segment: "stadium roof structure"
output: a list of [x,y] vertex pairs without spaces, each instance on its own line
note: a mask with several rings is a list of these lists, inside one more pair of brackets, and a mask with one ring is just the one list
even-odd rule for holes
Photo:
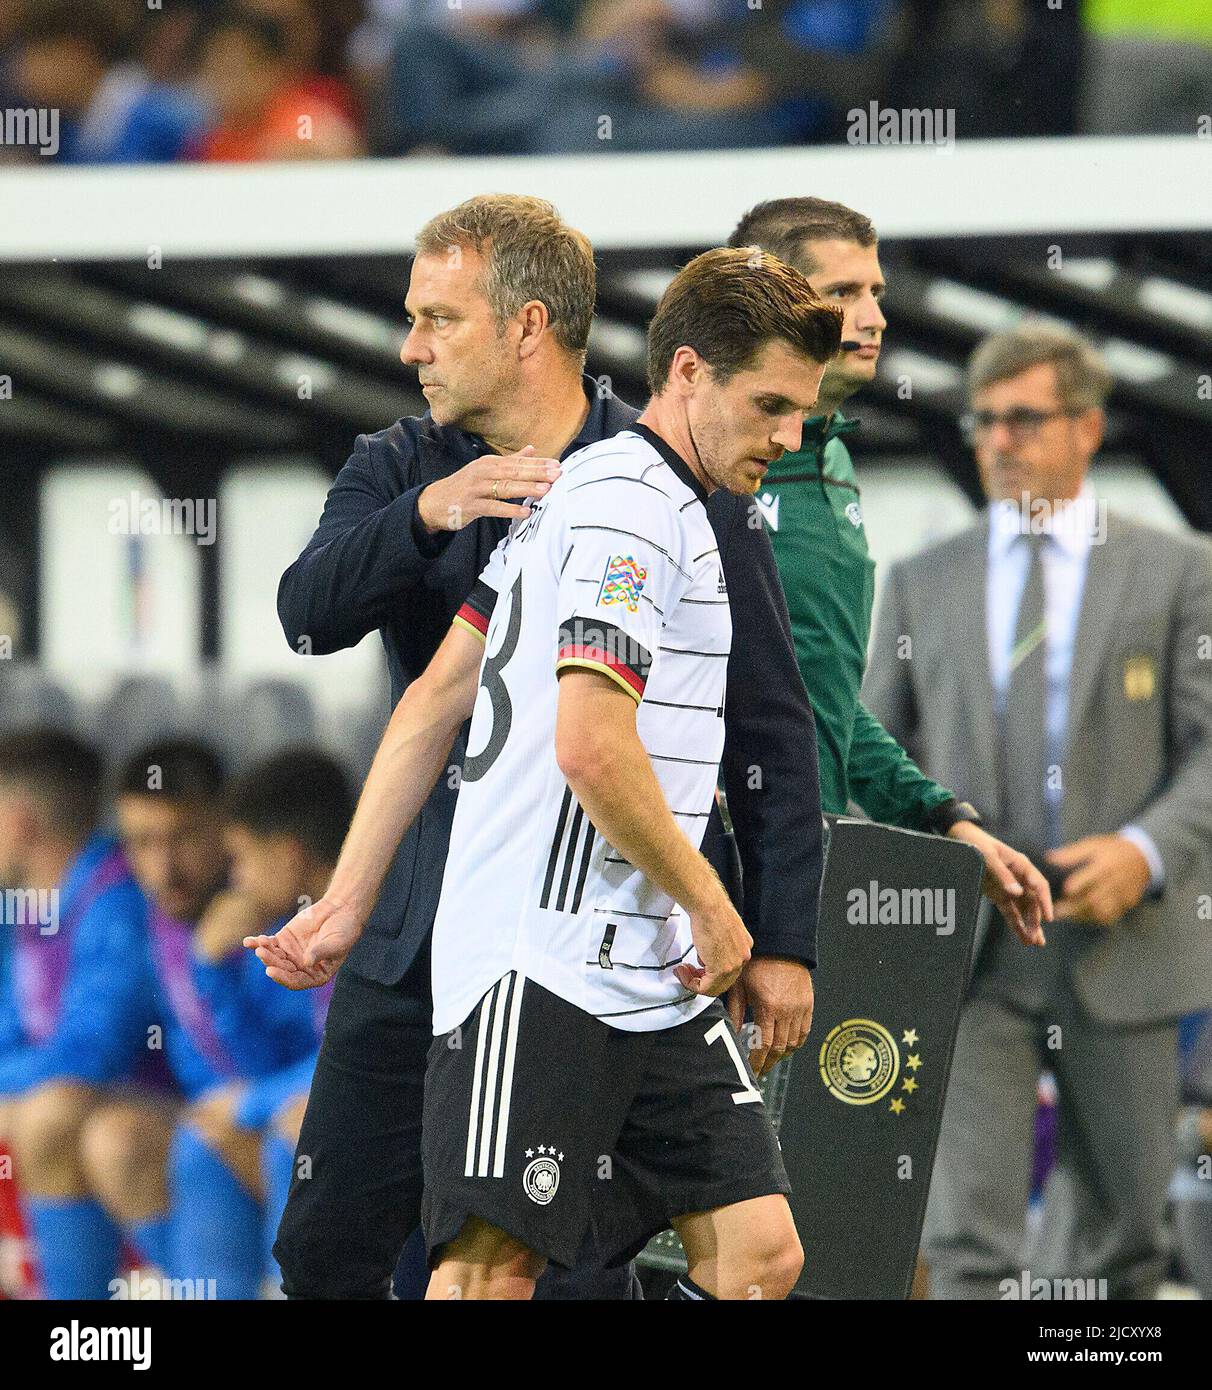
[[599,248],[600,290],[588,368],[631,402],[643,398],[644,326],[666,281],[688,256],[726,237],[739,213],[759,198],[812,190],[843,198],[871,213],[881,233],[890,331],[876,382],[855,404],[865,426],[855,445],[858,457],[937,459],[976,501],[975,469],[958,433],[964,361],[982,334],[1032,315],[1073,323],[1104,349],[1115,376],[1109,446],[1145,462],[1194,525],[1212,530],[1212,500],[1199,482],[1212,446],[1212,177],[1212,143],[1193,138],[961,142],[951,149],[842,148],[536,160],[374,160],[335,165],[6,171],[0,176],[0,206],[22,213],[0,219],[0,375],[12,379],[12,398],[0,406],[0,437],[13,468],[33,470],[72,453],[116,452],[139,460],[171,494],[217,482],[230,458],[286,453],[314,456],[335,472],[356,436],[424,408],[413,375],[399,364],[410,237],[427,215],[475,191],[505,187],[549,195]]

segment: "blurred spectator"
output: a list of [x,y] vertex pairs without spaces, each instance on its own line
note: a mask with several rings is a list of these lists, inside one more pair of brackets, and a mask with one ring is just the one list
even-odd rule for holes
[[465,0],[453,10],[442,0],[404,0],[388,66],[381,140],[383,153],[394,154],[433,150],[458,154],[505,154],[529,152],[551,98],[557,71],[551,31],[538,0]]
[[848,107],[864,103],[882,71],[897,0],[768,0],[758,9],[738,0],[590,0],[578,31],[584,44],[599,45],[604,72],[597,85],[569,82],[540,130],[537,148],[550,151],[602,148],[607,143],[599,122],[608,115],[610,149],[699,149],[776,145],[826,135]]
[[278,22],[283,28],[290,57],[302,87],[337,109],[356,125],[359,119],[358,105],[345,78],[345,52],[350,34],[357,24],[364,10],[363,0],[240,0],[243,10]]
[[1056,9],[1022,0],[907,0],[905,40],[887,101],[894,107],[954,110],[957,136],[962,139],[1073,134],[1076,130],[1083,51],[1079,7],[1075,2]]
[[231,162],[267,159],[349,158],[361,152],[360,140],[344,100],[335,100],[330,86],[321,82],[319,74],[302,68],[296,55],[306,41],[306,17],[293,11],[303,27],[294,29],[248,5],[223,10],[211,28],[204,43],[199,78],[200,89],[211,106],[215,123],[197,147],[202,160]]
[[766,0],[758,10],[750,11],[740,4],[739,51],[752,68],[761,71],[797,138],[820,139],[840,138],[848,112],[884,95],[889,70],[902,37],[902,0]]
[[1195,134],[1199,119],[1212,111],[1212,5],[1188,0],[1086,0],[1082,15],[1088,32],[1089,68],[1083,102],[1083,126],[1088,132],[1103,134]]
[[39,0],[25,10],[20,29],[20,42],[13,62],[12,79],[19,103],[60,113],[58,160],[74,163],[157,162],[179,159],[201,125],[201,110],[184,91],[154,80],[137,62],[126,61],[133,35],[129,9],[113,0]]

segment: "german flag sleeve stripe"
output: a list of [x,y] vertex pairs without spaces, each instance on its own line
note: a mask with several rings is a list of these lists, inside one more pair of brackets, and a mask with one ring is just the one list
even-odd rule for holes
[[497,597],[496,591],[480,578],[456,614],[453,621],[467,628],[482,638],[486,637],[489,622]]
[[642,697],[651,667],[651,655],[642,645],[620,628],[603,620],[573,617],[562,624],[559,632],[556,669],[574,666],[596,669],[609,676],[629,692],[638,703]]

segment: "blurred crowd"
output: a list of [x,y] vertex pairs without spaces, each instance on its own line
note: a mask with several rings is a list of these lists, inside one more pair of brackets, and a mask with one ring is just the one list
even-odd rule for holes
[[[217,161],[417,154],[541,154],[613,149],[710,149],[844,141],[853,133],[852,112],[869,108],[953,111],[956,138],[1107,133],[1193,133],[1212,105],[1212,13],[1196,0],[1078,0],[1058,8],[1028,0],[235,0],[161,0],[0,0],[0,110],[56,110],[60,124],[52,159],[70,163]],[[39,158],[39,150],[6,137],[0,158]]]

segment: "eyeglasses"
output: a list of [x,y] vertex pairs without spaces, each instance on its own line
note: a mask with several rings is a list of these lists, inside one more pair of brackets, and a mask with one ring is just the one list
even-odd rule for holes
[[960,426],[966,440],[971,443],[985,437],[999,424],[1005,425],[1014,442],[1022,442],[1033,437],[1048,420],[1065,417],[1073,417],[1083,412],[1069,408],[1060,408],[1049,411],[1042,411],[1025,407],[1012,409],[1001,415],[988,411],[979,411],[967,413],[960,418]]

